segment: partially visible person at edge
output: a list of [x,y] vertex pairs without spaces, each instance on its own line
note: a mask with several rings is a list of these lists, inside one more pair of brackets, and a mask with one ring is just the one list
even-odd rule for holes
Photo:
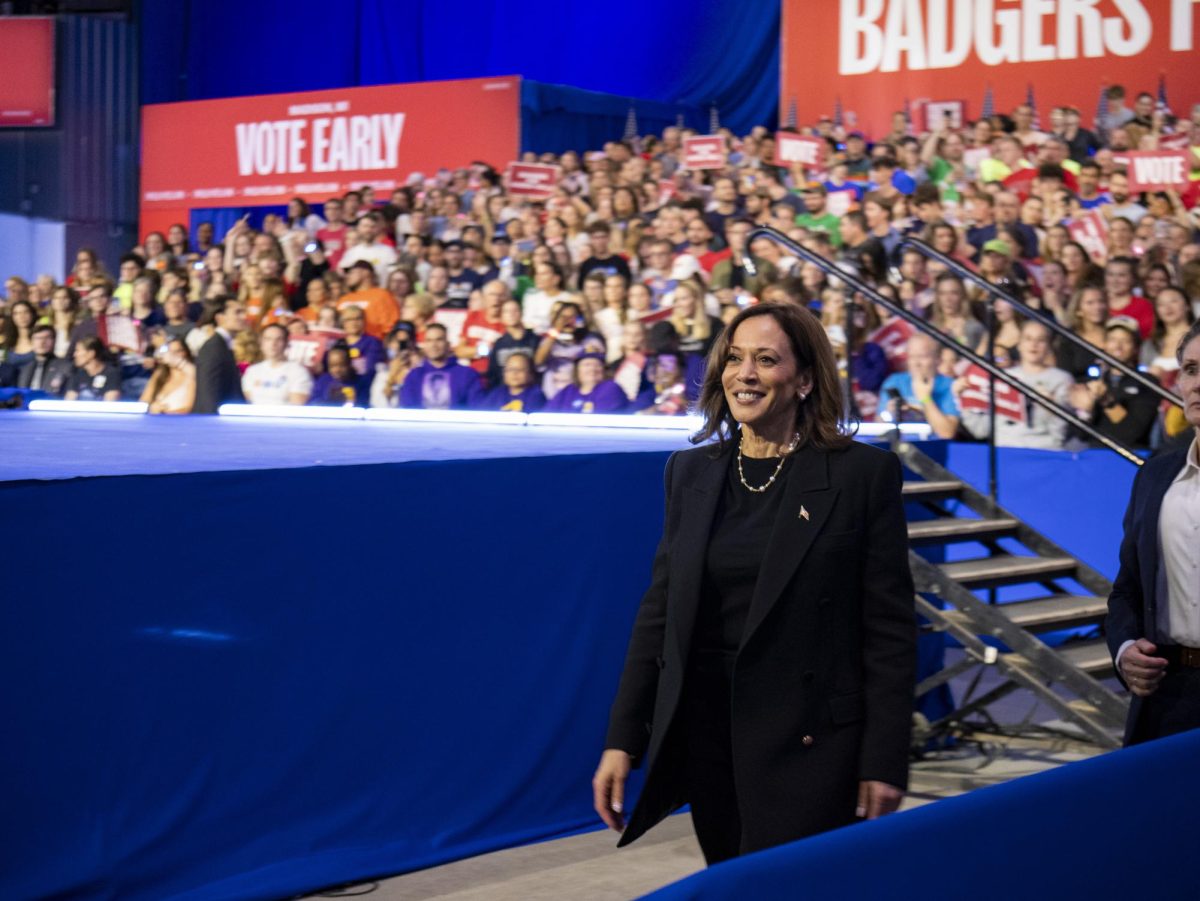
[[1128,746],[1200,727],[1200,583],[1196,579],[1200,550],[1195,534],[1200,530],[1200,324],[1193,324],[1178,345],[1179,376],[1177,384],[1190,430],[1190,443],[1152,458],[1136,474],[1123,524],[1124,534],[1119,553],[1120,568],[1109,597],[1106,636],[1119,678],[1132,693],[1124,740]]

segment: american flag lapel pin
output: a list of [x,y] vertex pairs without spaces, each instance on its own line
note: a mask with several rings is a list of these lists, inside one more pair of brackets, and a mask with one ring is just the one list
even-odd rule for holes
[[810,520],[810,515],[806,508],[802,505],[799,512],[799,518],[800,518],[806,521]]

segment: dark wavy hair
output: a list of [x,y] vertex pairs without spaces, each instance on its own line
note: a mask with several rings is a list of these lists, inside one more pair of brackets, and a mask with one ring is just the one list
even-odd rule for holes
[[799,437],[798,447],[811,446],[820,450],[831,450],[845,447],[852,439],[856,426],[848,422],[834,353],[821,322],[807,309],[791,303],[766,302],[743,309],[720,334],[709,352],[698,408],[704,419],[704,427],[690,439],[698,445],[715,437],[719,439],[719,452],[737,434],[739,426],[732,414],[725,396],[722,377],[729,355],[731,342],[739,326],[747,320],[759,316],[771,316],[787,336],[799,372],[810,371],[814,387],[805,402],[797,404],[795,430]]

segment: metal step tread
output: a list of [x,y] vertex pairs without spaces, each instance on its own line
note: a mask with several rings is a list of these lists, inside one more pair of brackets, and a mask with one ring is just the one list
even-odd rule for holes
[[937,519],[909,522],[908,527],[909,541],[943,541],[948,542],[956,540],[965,541],[975,540],[987,536],[1000,536],[1014,531],[1019,526],[1019,521],[1010,517],[975,519],[949,517]]
[[1112,671],[1112,662],[1106,639],[1100,638],[1083,641],[1070,642],[1056,649],[1067,661],[1085,672],[1093,675]]
[[904,481],[902,485],[902,493],[905,498],[920,499],[935,499],[956,496],[965,484],[959,480],[925,480],[923,481]]
[[1107,599],[1092,595],[1068,595],[1064,594],[1011,602],[1000,605],[997,609],[1016,625],[1026,629],[1036,629],[1050,626],[1061,627],[1099,621],[1107,614]]
[[985,587],[991,585],[1011,584],[1045,578],[1073,574],[1078,562],[1070,557],[1019,556],[1002,554],[990,557],[971,559],[938,565],[946,576],[967,586]]

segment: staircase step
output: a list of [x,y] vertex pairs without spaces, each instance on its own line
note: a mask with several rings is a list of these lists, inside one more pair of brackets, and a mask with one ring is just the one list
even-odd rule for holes
[[924,481],[905,481],[902,486],[903,497],[908,500],[933,501],[958,497],[964,483],[958,480],[926,480]]
[[1070,642],[1061,646],[1056,649],[1063,658],[1088,674],[1095,676],[1103,676],[1113,673],[1112,662],[1106,640],[1100,638],[1084,641]]
[[983,541],[1012,534],[1019,524],[1018,520],[1006,517],[989,519],[944,518],[911,522],[907,525],[910,544],[914,545],[976,541]]
[[992,557],[972,559],[939,565],[945,575],[969,588],[983,588],[1050,579],[1072,575],[1078,563],[1072,557],[1052,557],[997,555]]
[[997,608],[1016,625],[1035,632],[1093,624],[1102,621],[1107,611],[1107,599],[1091,595],[1069,595],[1065,594],[1006,603]]

